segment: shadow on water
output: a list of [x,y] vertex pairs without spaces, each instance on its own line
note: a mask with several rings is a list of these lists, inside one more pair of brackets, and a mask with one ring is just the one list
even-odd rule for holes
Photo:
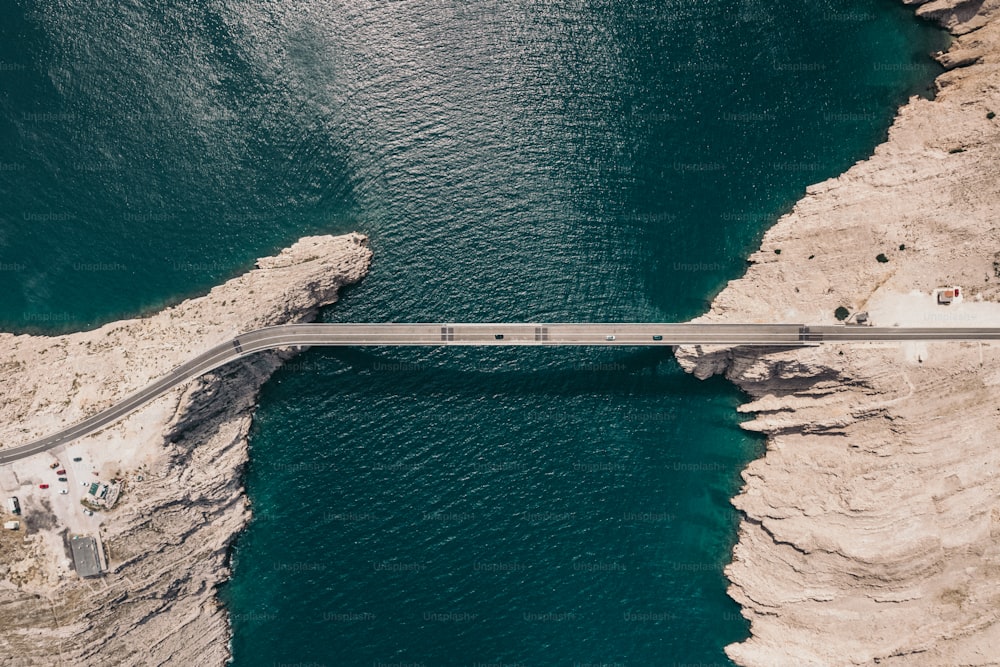
[[[148,1],[140,3],[7,3],[0,10],[0,321],[11,329],[61,330],[89,326],[200,292],[306,233],[359,231],[369,234],[376,257],[370,276],[324,316],[337,321],[682,321],[705,311],[708,296],[742,272],[764,229],[810,184],[841,173],[883,139],[899,102],[923,89],[940,68],[926,57],[943,40],[892,0],[494,3],[249,3]],[[266,386],[255,421],[247,483],[257,518],[234,550],[234,578],[226,588],[236,665],[292,663],[470,665],[728,663],[722,647],[748,636],[721,572],[735,540],[737,471],[760,452],[760,440],[739,430],[741,395],[719,377],[703,383],[682,375],[666,351],[534,350],[448,351],[314,351],[300,357]]]

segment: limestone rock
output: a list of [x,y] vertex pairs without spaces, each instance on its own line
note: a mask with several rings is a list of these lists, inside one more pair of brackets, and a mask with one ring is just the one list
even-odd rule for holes
[[[229,617],[216,599],[216,587],[228,577],[228,549],[250,516],[241,478],[247,459],[247,435],[260,386],[292,351],[278,350],[246,357],[171,392],[121,422],[53,453],[23,460],[2,471],[4,488],[16,484],[24,505],[28,539],[22,547],[25,567],[9,568],[0,581],[0,664],[224,664],[229,656]],[[0,441],[9,446],[32,440],[108,406],[200,352],[252,328],[312,319],[320,307],[336,301],[339,288],[362,279],[372,258],[364,235],[306,237],[275,256],[259,260],[255,269],[211,290],[207,295],[185,301],[146,318],[114,322],[92,331],[52,337],[0,334],[0,367],[5,369],[0,406]],[[126,493],[114,510],[89,518],[38,488],[37,482],[52,474],[48,462],[71,452],[90,466],[101,479],[116,475],[126,478]],[[101,580],[81,580],[67,566],[62,541],[65,530],[101,535],[110,569]]]
[[[678,361],[697,376],[723,372],[754,399],[743,409],[756,415],[745,427],[768,436],[766,454],[743,471],[744,487],[733,502],[743,515],[732,563],[726,568],[731,594],[751,622],[751,639],[726,648],[737,664],[763,667],[813,665],[997,665],[1000,652],[1000,470],[999,345],[931,344],[826,346],[788,350],[678,348]],[[900,111],[885,144],[841,176],[808,189],[805,197],[766,234],[744,277],[728,284],[702,322],[775,321],[832,324],[837,307],[870,311],[875,324],[1000,326],[1000,285],[994,265],[1000,226],[1000,126],[989,113],[1000,109],[1000,33],[996,1],[938,0],[921,4],[918,14],[936,19],[962,37],[941,61],[956,68],[940,77],[935,101],[914,99]],[[935,305],[934,288],[961,284],[966,301],[956,307]],[[887,254],[889,263],[876,262],[876,253]]]

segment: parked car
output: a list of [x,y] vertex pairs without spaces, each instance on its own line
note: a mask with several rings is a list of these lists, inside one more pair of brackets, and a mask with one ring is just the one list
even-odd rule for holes
[[49,488],[49,484],[45,483],[46,484],[40,484],[39,487],[41,489],[47,489]]
[[60,477],[59,476],[58,481],[62,482],[66,482],[69,480],[65,477]]
[[64,475],[66,474],[66,470],[64,469],[60,469],[56,471],[57,476],[58,475]]
[[59,468],[60,464],[58,461],[53,462],[55,463],[50,464],[50,469],[54,469]]
[[75,462],[80,462],[82,461],[82,457],[74,457],[72,460]]
[[59,493],[64,495],[67,494],[68,494],[68,490],[64,488],[59,491]]
[[85,509],[84,512],[85,515],[89,516],[93,516],[94,514],[94,512],[88,509]]

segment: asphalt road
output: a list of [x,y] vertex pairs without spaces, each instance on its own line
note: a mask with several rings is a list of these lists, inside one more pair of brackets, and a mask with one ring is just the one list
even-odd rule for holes
[[712,345],[791,347],[826,343],[932,341],[983,341],[1000,340],[1000,328],[953,328],[939,327],[913,328],[846,326],[808,326],[796,324],[658,324],[654,323],[464,324],[324,324],[281,325],[253,331],[211,348],[111,407],[63,430],[32,442],[0,451],[0,465],[37,454],[103,429],[177,386],[246,355],[277,348],[321,346],[434,346],[451,345],[474,346],[641,346]]

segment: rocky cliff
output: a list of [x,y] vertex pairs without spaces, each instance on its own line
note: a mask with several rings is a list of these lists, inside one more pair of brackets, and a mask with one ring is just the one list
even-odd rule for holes
[[[228,549],[250,516],[241,478],[247,459],[247,435],[260,386],[293,352],[280,350],[250,356],[174,390],[118,424],[54,452],[22,461],[0,471],[0,487],[23,498],[25,532],[3,535],[0,552],[0,664],[223,664],[228,657],[229,620],[216,598],[216,587],[228,577]],[[188,358],[243,331],[269,325],[311,320],[321,306],[335,302],[339,288],[362,279],[372,258],[365,236],[306,237],[276,256],[259,260],[255,269],[197,297],[146,318],[115,322],[93,331],[53,337],[0,334],[0,368],[5,369],[0,410],[0,441],[9,446],[25,442],[108,406]],[[69,533],[100,534],[110,568],[104,578],[81,580],[70,568],[64,541]],[[76,480],[125,479],[125,494],[116,508],[88,518],[76,498]],[[56,495],[57,483],[48,465],[55,457],[69,470],[71,494]],[[52,476],[51,489],[38,488]]]
[[[740,665],[996,665],[1000,659],[1000,407],[1000,345],[932,344],[826,346],[797,350],[679,348],[680,363],[700,377],[722,372],[753,397],[742,409],[755,415],[744,427],[767,435],[767,454],[743,471],[744,486],[734,503],[743,515],[728,575],[731,593],[751,623],[751,638],[726,650]],[[703,320],[835,323],[835,310],[869,311],[874,324],[1000,326],[1000,52],[999,1],[937,1],[920,3],[917,13],[940,22],[956,35],[953,46],[938,58],[949,70],[938,79],[935,100],[914,99],[900,110],[886,143],[843,175],[809,188],[806,196],[767,233],[744,277],[727,285]],[[934,290],[959,285],[960,300],[939,306]]]

